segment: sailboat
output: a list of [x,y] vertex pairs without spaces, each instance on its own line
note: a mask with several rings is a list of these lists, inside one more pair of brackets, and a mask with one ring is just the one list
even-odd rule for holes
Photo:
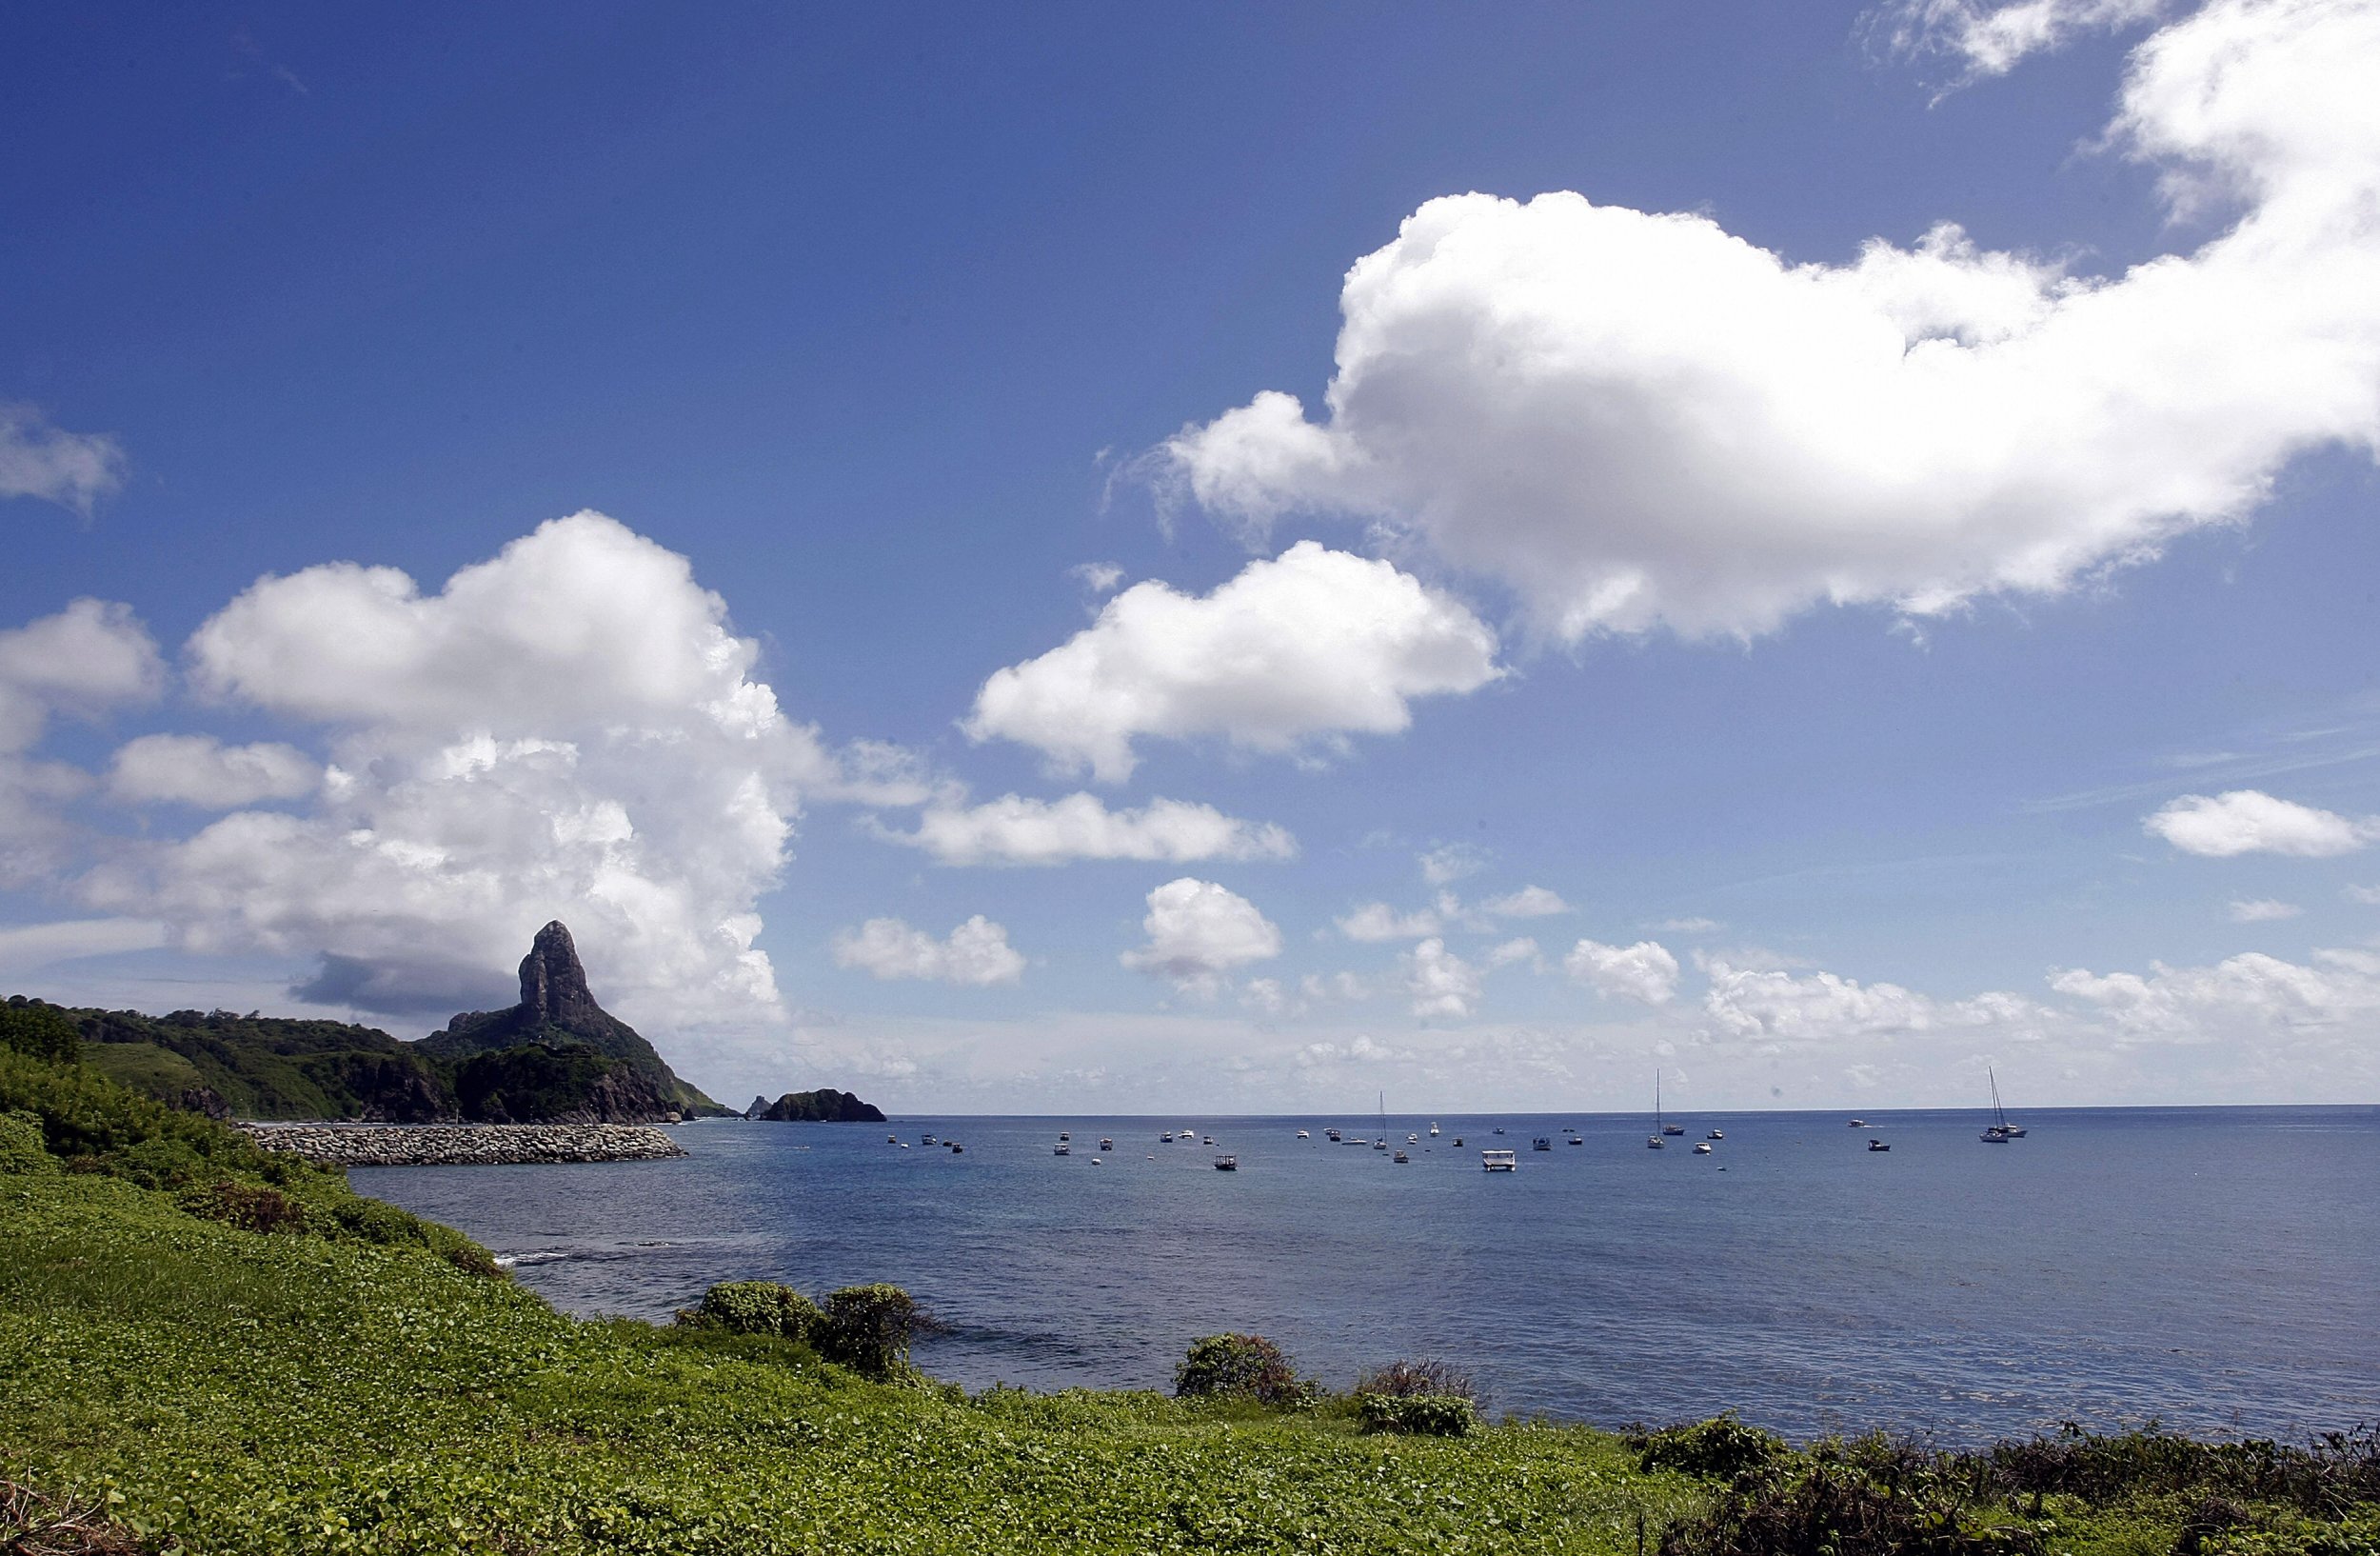
[[1662,1123],[1660,1102],[1660,1080],[1659,1071],[1656,1067],[1656,1112],[1655,1132],[1649,1135],[1646,1142],[1648,1148],[1658,1149],[1665,1148],[1665,1141],[1662,1136],[1668,1131]]
[[1993,1098],[1993,1122],[1979,1137],[1988,1143],[2002,1143],[2026,1136],[2025,1127],[2011,1125],[2007,1120],[1996,1087],[1996,1077],[1991,1067],[1987,1067],[1987,1073],[1990,1080]]
[[1378,1108],[1379,1127],[1378,1137],[1375,1140],[1373,1148],[1377,1151],[1385,1151],[1390,1149],[1385,1118],[1384,1090],[1379,1093]]

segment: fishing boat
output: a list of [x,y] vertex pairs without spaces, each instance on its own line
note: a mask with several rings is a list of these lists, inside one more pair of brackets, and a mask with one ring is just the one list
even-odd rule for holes
[[925,1147],[932,1147],[938,1144],[937,1137],[930,1133],[921,1135],[920,1144]]
[[1325,1138],[1333,1143],[1341,1143],[1343,1138],[1341,1130],[1336,1127],[1326,1127],[1324,1134]]
[[899,1138],[897,1134],[890,1134],[887,1138],[887,1143],[896,1145],[900,1144]]
[[1483,1170],[1490,1172],[1511,1172],[1517,1170],[1517,1153],[1510,1149],[1489,1148],[1481,1151]]
[[1453,1142],[1453,1146],[1458,1148],[1462,1147],[1464,1143],[1461,1137],[1456,1137]]
[[1099,1149],[1103,1153],[1113,1153],[1115,1147],[1112,1138],[1102,1137],[1099,1143]]
[[1410,1159],[1406,1151],[1399,1149],[1395,1152],[1392,1161],[1396,1164],[1408,1164]]
[[1882,1140],[1872,1138],[1867,1143],[1866,1149],[1872,1152],[1890,1151],[1891,1146]]
[[1071,1137],[1069,1132],[1061,1130],[1059,1134],[1058,1139],[1062,1142],[1070,1142]]
[[1058,1156],[1069,1156],[1071,1152],[1070,1145],[1064,1141],[1061,1141],[1054,1146],[1054,1154]]
[[1986,1068],[1991,1084],[1994,1120],[1993,1127],[1998,1130],[2004,1139],[2023,1138],[2027,1132],[2025,1127],[2011,1124],[2007,1119],[1996,1086],[1996,1077],[1990,1067]]
[[1537,1151],[1550,1151],[1552,1147],[1550,1139],[1541,1136],[1533,1138],[1531,1148]]
[[1171,1144],[1174,1140],[1173,1134],[1169,1131],[1160,1134],[1160,1143]]
[[964,1148],[962,1144],[953,1143],[949,1145],[949,1149],[952,1155],[963,1154]]
[[1214,1165],[1217,1171],[1235,1171],[1239,1168],[1236,1155],[1219,1155],[1215,1160]]

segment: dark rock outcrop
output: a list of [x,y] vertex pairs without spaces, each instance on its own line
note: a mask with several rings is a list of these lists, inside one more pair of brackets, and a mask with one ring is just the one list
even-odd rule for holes
[[744,1117],[773,1122],[887,1122],[883,1111],[853,1094],[826,1087],[805,1092],[787,1092],[772,1104],[758,1096]]
[[674,1075],[650,1042],[597,1004],[567,928],[556,920],[540,929],[519,970],[521,1002],[505,1011],[458,1013],[445,1029],[420,1041],[421,1050],[453,1063],[458,1099],[466,1118],[494,1122],[644,1123],[728,1111]]

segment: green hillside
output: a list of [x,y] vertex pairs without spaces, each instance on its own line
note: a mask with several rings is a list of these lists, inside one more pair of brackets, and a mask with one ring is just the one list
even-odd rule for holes
[[[2163,1436],[2058,1439],[1967,1456],[1870,1438],[1798,1450],[1729,1420],[1641,1438],[1520,1421],[1441,1438],[1366,1431],[1373,1411],[1299,1385],[1278,1405],[1140,1393],[962,1393],[895,1366],[882,1382],[823,1361],[805,1342],[725,1328],[569,1320],[503,1277],[466,1239],[347,1192],[339,1173],[260,1152],[231,1130],[126,1092],[93,1070],[0,1048],[0,1551],[100,1553],[643,1553],[1449,1552],[1987,1556],[2370,1552],[2380,1530],[2380,1454],[2367,1436],[2305,1449],[2207,1446]],[[756,1304],[750,1287],[719,1312],[815,1313],[798,1298]]]

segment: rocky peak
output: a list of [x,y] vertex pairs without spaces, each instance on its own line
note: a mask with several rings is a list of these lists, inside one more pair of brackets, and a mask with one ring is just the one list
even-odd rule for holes
[[574,1031],[605,1017],[587,987],[585,972],[567,928],[558,920],[549,922],[536,933],[531,949],[520,965],[521,1007],[531,1024],[549,1023]]

